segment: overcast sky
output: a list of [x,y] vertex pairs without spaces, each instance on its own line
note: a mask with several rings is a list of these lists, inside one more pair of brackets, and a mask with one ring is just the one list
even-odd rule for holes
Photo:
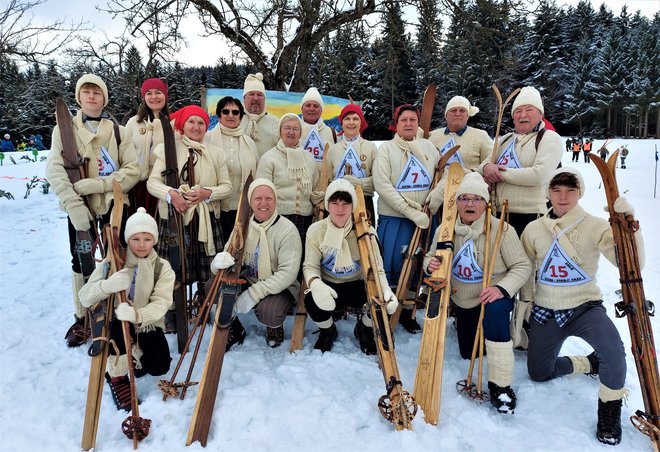
[[[43,4],[35,8],[36,23],[42,22],[46,23],[56,18],[78,21],[82,18],[89,22],[90,27],[94,26],[98,29],[103,31],[110,37],[115,37],[122,33],[124,26],[124,21],[120,19],[112,20],[110,15],[98,11],[92,6],[100,2],[92,0],[48,0]],[[204,65],[213,66],[220,57],[229,57],[228,46],[223,43],[222,38],[199,37],[199,25],[196,18],[189,18],[183,25],[184,36],[188,42],[189,46],[181,51],[177,58],[181,62],[193,66],[199,66]],[[650,18],[660,9],[660,0],[608,0],[604,2],[600,0],[591,0],[593,7],[597,10],[603,2],[612,10],[615,15],[619,14],[622,6],[627,3],[629,12],[632,14],[639,9],[645,15]],[[557,3],[561,5],[576,5],[580,0],[558,0]],[[416,12],[409,8],[410,20],[415,21]],[[139,42],[135,42],[139,50],[144,51]]]

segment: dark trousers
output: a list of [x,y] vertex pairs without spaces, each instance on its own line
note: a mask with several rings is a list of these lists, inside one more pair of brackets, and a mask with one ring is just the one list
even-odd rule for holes
[[230,211],[222,211],[220,217],[220,225],[222,233],[222,242],[226,243],[230,236],[235,224],[237,214],[237,210],[232,210]]
[[[527,225],[531,222],[537,219],[541,215],[537,214],[513,213],[508,213],[509,218],[508,222],[510,226],[514,227],[519,237],[522,233]],[[501,219],[501,212],[498,212],[497,217]]]
[[[503,298],[485,305],[485,309],[483,322],[484,338],[494,342],[507,342],[511,339],[509,327],[510,321],[510,317],[513,307],[513,300],[510,298]],[[460,354],[463,359],[470,359],[472,353],[480,312],[480,306],[467,309],[455,305],[456,321],[456,325]]]
[[532,318],[530,318],[531,328],[529,341],[527,366],[530,379],[537,381],[547,381],[573,372],[573,366],[571,361],[567,356],[559,357],[559,353],[564,342],[570,336],[580,337],[593,347],[599,360],[599,376],[601,383],[611,389],[619,389],[624,386],[626,372],[625,351],[617,329],[607,314],[601,301],[592,301],[579,306],[566,324],[560,328],[552,316],[544,326]]
[[584,158],[584,162],[587,163],[591,162],[590,161],[590,159],[589,155],[590,151],[586,150],[588,151],[583,151]]
[[[325,281],[322,281],[337,292],[336,305],[335,310],[343,311],[347,308],[351,308],[355,310],[361,310],[367,300],[367,296],[365,286],[362,280],[337,284]],[[332,311],[327,311],[320,309],[314,301],[311,291],[305,296],[305,306],[310,317],[314,321],[318,323],[326,321],[332,318]]]
[[[140,359],[142,368],[134,370],[135,377],[140,377],[146,374],[157,376],[166,374],[170,369],[171,358],[168,344],[162,329],[158,328],[148,332],[142,332],[137,337],[133,324],[130,324],[130,331],[133,342],[138,341],[138,344],[143,353]],[[115,343],[119,351],[119,355],[126,354],[126,349],[122,329],[122,322],[116,319],[111,322],[110,337]],[[112,356],[117,356],[114,347],[110,346],[109,359],[113,359]]]
[[572,162],[577,162],[579,161],[579,157],[580,151],[573,151],[572,160]]

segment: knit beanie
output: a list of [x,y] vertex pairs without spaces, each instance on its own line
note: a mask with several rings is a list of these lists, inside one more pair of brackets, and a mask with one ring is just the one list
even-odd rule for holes
[[248,194],[248,200],[250,201],[253,193],[256,188],[262,186],[266,186],[272,189],[275,196],[275,200],[277,200],[277,192],[276,188],[273,183],[269,180],[265,178],[258,178],[253,180],[248,189],[247,196]]
[[158,78],[149,78],[142,83],[141,90],[141,95],[143,99],[147,91],[151,89],[155,89],[160,90],[164,94],[167,100],[168,94],[168,88],[166,83],[162,80]]
[[456,194],[456,198],[457,198],[464,194],[472,194],[480,196],[488,201],[490,197],[488,189],[488,186],[481,175],[476,172],[470,172],[464,176],[461,183],[458,188]]
[[358,115],[361,121],[360,130],[361,135],[364,130],[369,126],[364,116],[363,112],[361,108],[358,104],[347,104],[341,111],[339,117],[340,125],[343,121],[344,117],[350,113],[354,113]]
[[325,205],[327,210],[329,203],[329,199],[334,193],[339,192],[347,192],[351,196],[353,208],[357,207],[357,196],[354,188],[352,184],[348,181],[344,179],[336,179],[328,185],[325,194]]
[[319,92],[316,87],[310,87],[306,92],[301,102],[301,108],[306,102],[310,101],[314,101],[318,103],[321,107],[322,111],[324,107],[324,103],[321,96]]
[[80,77],[76,83],[75,94],[75,98],[78,104],[81,105],[80,96],[79,98],[80,91],[83,85],[88,83],[93,84],[97,86],[101,89],[104,97],[104,102],[103,107],[107,106],[109,99],[108,90],[106,85],[104,81],[98,76],[93,74],[87,73]]
[[478,107],[471,105],[469,100],[462,96],[455,96],[450,99],[446,106],[445,111],[445,116],[449,110],[453,108],[460,107],[465,108],[468,112],[469,117],[476,115],[480,111]]
[[170,115],[170,119],[175,119],[175,129],[183,134],[183,126],[188,119],[192,116],[198,116],[202,117],[206,124],[207,130],[210,122],[208,115],[205,110],[198,106],[194,105],[189,105],[178,110]]
[[544,109],[542,100],[539,92],[535,87],[527,86],[522,88],[520,92],[517,96],[513,104],[511,112],[512,116],[514,111],[519,107],[523,105],[531,105],[539,109],[542,115],[544,114]]
[[127,243],[130,239],[130,237],[137,233],[144,232],[151,234],[154,238],[156,244],[158,241],[158,227],[154,218],[146,212],[145,208],[139,207],[137,212],[130,216],[126,222],[124,233],[124,239]]
[[265,96],[265,87],[263,83],[263,74],[259,72],[255,74],[248,74],[244,82],[244,87],[243,96],[249,93],[254,91],[263,93]]
[[550,185],[555,177],[560,174],[565,173],[572,174],[577,178],[579,191],[579,199],[584,195],[585,185],[583,177],[579,170],[573,167],[560,167],[555,170],[552,174],[549,180],[547,187],[546,194],[549,200],[550,192]]

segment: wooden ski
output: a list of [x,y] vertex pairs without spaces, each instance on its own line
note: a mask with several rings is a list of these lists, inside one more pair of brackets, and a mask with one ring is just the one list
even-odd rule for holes
[[453,242],[454,228],[457,214],[456,197],[456,191],[461,182],[465,172],[459,162],[450,164],[444,200],[443,220],[439,228],[436,256],[440,261],[440,266],[429,278],[425,279],[431,290],[428,296],[417,368],[413,396],[424,412],[426,422],[436,425],[439,417],[444,355],[444,343],[448,310],[451,292],[450,282],[451,278],[451,265],[453,257]]
[[233,318],[233,310],[234,304],[241,291],[241,284],[246,283],[240,276],[242,266],[244,241],[247,237],[251,212],[247,193],[253,178],[251,173],[245,182],[239,203],[236,219],[227,250],[236,260],[233,266],[217,273],[207,296],[214,299],[216,294],[220,293],[208,350],[191,421],[187,436],[186,445],[190,445],[198,440],[202,446],[206,446],[216,399],[229,332],[231,322]]
[[[393,332],[396,327],[404,304],[413,305],[414,313],[416,308],[419,295],[419,290],[422,281],[421,276],[423,272],[421,266],[424,256],[428,249],[431,238],[431,232],[432,215],[427,204],[423,208],[423,212],[429,216],[429,228],[423,229],[417,227],[414,232],[409,245],[401,251],[404,257],[401,273],[397,285],[395,294],[400,303],[395,313],[390,318],[390,324]],[[440,181],[449,160],[459,149],[461,145],[457,145],[448,150],[441,158],[436,168],[431,188],[432,191]],[[410,291],[414,294],[412,299],[407,296]]]
[[431,83],[425,90],[423,96],[422,110],[421,114],[420,127],[424,130],[423,138],[428,138],[430,134],[431,128],[432,117],[436,99],[437,92],[437,88],[435,83]]
[[[183,355],[188,337],[188,321],[186,288],[187,272],[185,256],[185,247],[183,218],[170,203],[168,206],[167,233],[161,238],[168,247],[168,259],[175,274],[175,282],[173,294],[173,299],[175,307],[178,352]],[[180,186],[176,144],[173,130],[168,116],[161,111],[159,118],[162,125],[164,138],[164,149],[166,168],[164,175],[168,186],[176,189]]]
[[[305,296],[305,292],[307,289],[306,283],[303,276],[300,283],[300,288],[298,296],[297,304],[289,351],[289,353],[293,353],[298,350],[302,349],[305,325],[307,317],[307,312],[304,304]],[[326,143],[324,149],[319,181],[315,190],[325,192],[328,184],[327,165],[328,167],[327,158],[330,144]],[[318,221],[324,218],[324,207],[314,206],[314,221]]]
[[606,162],[595,154],[590,154],[590,159],[596,166],[601,176],[606,195],[609,214],[615,244],[616,256],[619,271],[623,300],[615,304],[616,317],[627,317],[631,340],[631,350],[635,361],[644,403],[644,411],[638,409],[630,420],[638,430],[650,437],[654,451],[660,450],[660,380],[656,350],[650,318],[655,312],[653,303],[645,297],[635,233],[639,228],[639,222],[631,215],[625,215],[614,210],[614,202],[619,196],[619,191],[615,176],[615,170],[618,153],[617,149]]
[[[94,339],[92,344],[89,348],[88,353],[91,357],[90,371],[82,435],[81,448],[85,451],[95,448],[103,392],[108,354],[108,343],[110,331],[110,323],[113,317],[116,294],[111,294],[107,300],[100,302],[91,308],[92,330],[97,324],[99,333]],[[119,183],[115,180],[113,184],[113,192],[114,200],[110,224],[104,226],[104,231],[106,243],[112,243],[114,232],[119,237],[122,222],[124,194]],[[119,268],[109,268],[108,276]],[[109,246],[107,252],[112,252]]]
[[389,322],[380,279],[378,273],[378,262],[376,258],[379,248],[376,239],[376,232],[369,224],[366,211],[362,187],[356,187],[357,205],[353,214],[361,262],[368,298],[368,303],[380,366],[384,379],[387,393],[379,399],[378,406],[383,417],[394,424],[396,430],[412,429],[412,421],[417,411],[417,406],[414,400],[407,391],[403,389],[395,353],[394,342]]

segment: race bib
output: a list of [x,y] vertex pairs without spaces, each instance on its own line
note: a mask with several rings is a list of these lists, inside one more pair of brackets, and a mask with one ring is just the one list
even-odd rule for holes
[[246,264],[246,272],[247,276],[251,278],[258,279],[258,273],[259,251],[259,247],[258,245],[255,249],[254,254],[255,258],[248,264]]
[[[439,150],[440,154],[443,156],[452,148],[456,145],[455,140],[453,135],[448,142]],[[460,163],[462,167],[465,166],[460,154],[457,151],[447,162],[445,168],[449,167],[451,163],[456,162]]]
[[315,127],[313,127],[310,132],[305,142],[303,147],[312,155],[316,162],[321,163],[323,159],[324,149],[324,143],[321,138],[319,133]]
[[395,186],[397,190],[402,192],[428,190],[431,186],[431,179],[425,167],[411,154],[409,159],[400,177]]
[[571,286],[583,284],[591,281],[593,279],[569,257],[562,248],[557,239],[555,239],[542,264],[537,280],[540,283],[555,286]]
[[366,173],[364,169],[361,165],[360,159],[356,151],[355,151],[350,143],[338,167],[336,172],[335,179],[342,178],[346,173],[346,164],[350,165],[352,171],[352,175],[358,178],[367,178]]
[[479,266],[475,257],[474,250],[474,240],[468,240],[459,250],[454,257],[452,263],[452,276],[458,280],[465,283],[480,283],[483,279],[483,271]]
[[322,260],[321,265],[327,272],[333,275],[338,276],[346,276],[351,275],[361,270],[360,264],[358,261],[354,261],[352,266],[349,270],[339,271],[335,271],[334,267],[336,259],[336,255],[332,254],[327,256]]
[[501,154],[498,159],[496,163],[505,167],[514,169],[521,168],[522,166],[519,160],[515,151],[515,137]]
[[101,147],[101,157],[98,161],[98,171],[100,176],[108,176],[116,171],[116,165],[109,153],[105,147]]

